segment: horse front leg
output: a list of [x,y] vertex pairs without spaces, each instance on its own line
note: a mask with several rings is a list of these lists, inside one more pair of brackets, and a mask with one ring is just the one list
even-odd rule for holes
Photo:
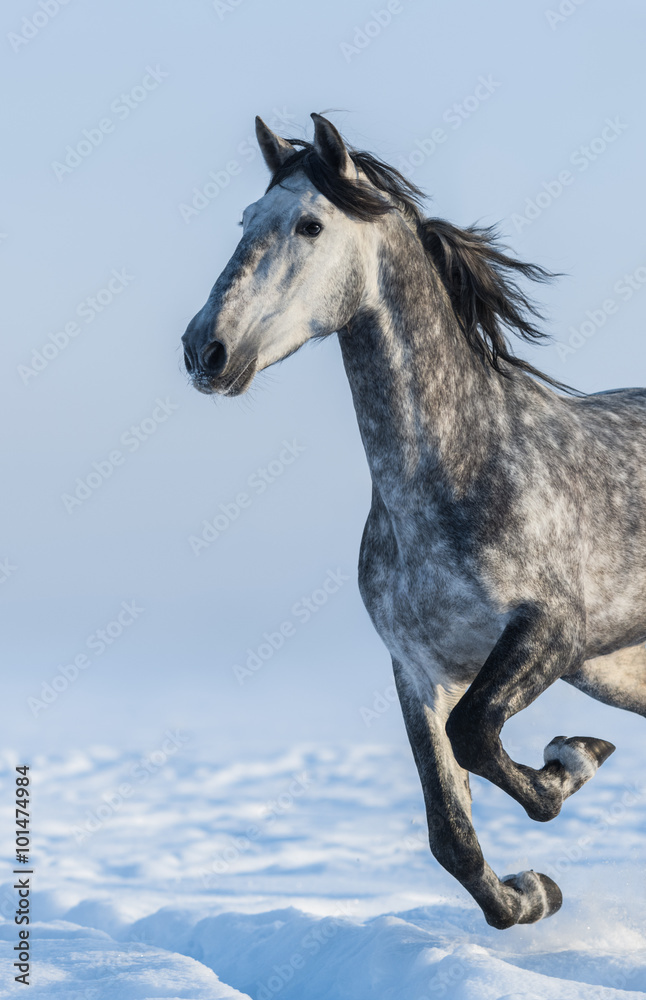
[[488,923],[501,930],[517,923],[532,923],[557,911],[561,907],[562,897],[558,886],[545,875],[529,872],[510,877],[511,881],[499,879],[484,859],[471,819],[471,802],[468,773],[456,761],[445,727],[449,713],[459,696],[429,683],[420,691],[420,680],[394,661],[395,678],[408,736],[420,776],[425,802],[431,851],[440,864],[463,885],[480,906]]
[[515,762],[503,750],[500,735],[503,725],[512,716],[527,706],[555,680],[576,670],[582,664],[585,621],[582,610],[571,604],[551,612],[533,607],[520,607],[505,630],[470,687],[450,713],[446,727],[456,758],[464,768],[493,782],[519,802],[533,820],[545,821],[557,816],[564,800],[584,784],[615,749],[614,744],[592,737],[556,737],[544,748],[545,767],[534,769]]

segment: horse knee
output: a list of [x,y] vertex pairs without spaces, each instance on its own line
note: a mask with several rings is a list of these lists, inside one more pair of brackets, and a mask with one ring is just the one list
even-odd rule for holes
[[486,760],[495,753],[497,742],[497,736],[476,713],[470,710],[468,705],[464,705],[460,702],[454,708],[448,717],[445,728],[456,760],[461,767],[474,773],[481,774],[486,768]]

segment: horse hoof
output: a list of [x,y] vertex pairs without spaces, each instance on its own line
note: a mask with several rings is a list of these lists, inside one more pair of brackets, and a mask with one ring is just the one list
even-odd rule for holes
[[562,893],[557,884],[547,876],[530,870],[504,877],[501,882],[517,891],[521,898],[521,905],[520,912],[515,922],[523,924],[536,922],[541,919],[551,916],[559,910],[563,901]]
[[555,761],[561,764],[567,773],[568,780],[564,789],[566,797],[578,789],[595,774],[597,770],[617,748],[611,743],[597,738],[587,737],[576,737],[566,738],[562,736],[557,736],[546,746],[544,753],[545,764]]

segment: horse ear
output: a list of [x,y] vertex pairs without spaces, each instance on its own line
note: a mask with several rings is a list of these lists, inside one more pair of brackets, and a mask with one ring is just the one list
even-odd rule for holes
[[289,156],[294,155],[295,149],[288,141],[277,135],[268,127],[260,117],[256,116],[255,122],[256,136],[265,162],[271,173],[275,174]]
[[333,124],[317,113],[310,114],[315,124],[314,147],[325,163],[341,176],[351,179],[356,179],[356,170],[341,136]]

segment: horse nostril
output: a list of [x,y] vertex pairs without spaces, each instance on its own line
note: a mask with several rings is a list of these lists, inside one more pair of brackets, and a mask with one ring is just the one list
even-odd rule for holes
[[227,352],[224,344],[218,341],[212,341],[204,350],[202,354],[202,365],[203,371],[212,376],[217,376],[224,370],[227,360]]

